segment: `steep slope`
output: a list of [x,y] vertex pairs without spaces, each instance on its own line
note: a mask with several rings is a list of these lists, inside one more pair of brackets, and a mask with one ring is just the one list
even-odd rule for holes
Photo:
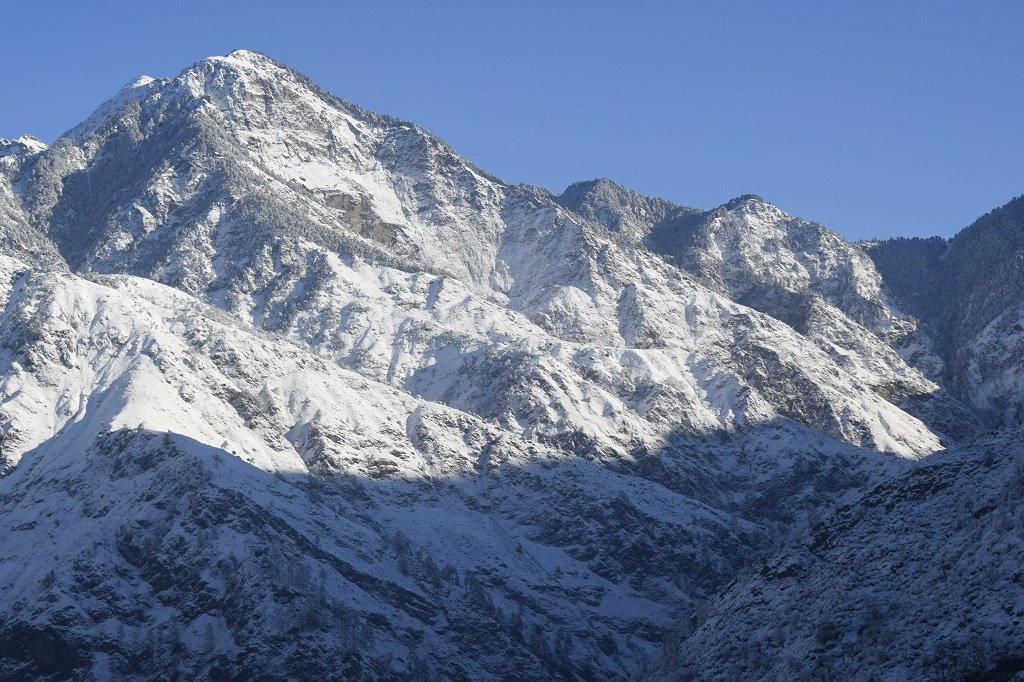
[[1024,195],[983,216],[954,237],[945,258],[946,297],[955,296],[958,304],[947,303],[945,314],[948,320],[949,341],[956,359],[960,360],[970,340],[1007,308],[1018,305],[1024,298],[1024,279],[1021,275],[1024,264]]
[[18,188],[11,180],[19,175],[25,163],[31,163],[32,158],[46,149],[46,144],[29,136],[23,136],[13,141],[0,138],[0,248],[5,253],[14,255],[26,261],[49,267],[65,267],[64,261],[54,244],[32,225],[30,218],[25,214],[18,193]]
[[753,194],[740,197],[714,210],[702,212],[638,194],[606,180],[573,184],[557,201],[600,222],[617,235],[623,231],[715,291],[782,321],[820,348],[858,380],[954,440],[967,438],[979,427],[973,413],[936,383],[942,376],[942,363],[927,332],[918,328],[917,319],[903,313],[890,301],[874,263],[862,250],[823,226],[791,216]]
[[941,455],[882,485],[812,527],[790,547],[763,564],[758,573],[740,578],[712,602],[703,614],[680,632],[681,640],[669,648],[665,661],[647,677],[652,680],[730,679],[810,679],[889,680],[1010,679],[1024,670],[1020,646],[1024,633],[1024,586],[1021,572],[1024,457],[1018,431],[982,440],[965,450]]
[[650,197],[624,187],[608,179],[600,179],[574,183],[555,199],[559,204],[594,222],[605,226],[614,234],[631,244],[639,245],[650,233],[667,224],[677,225],[702,214],[701,210],[679,205],[660,198]]
[[940,237],[922,238],[911,238],[898,237],[885,240],[861,243],[862,248],[872,259],[885,284],[900,301],[903,308],[926,324],[937,324],[942,316],[943,300],[944,258],[949,246],[949,241]]
[[[157,669],[188,677],[280,671],[282,678],[445,676],[451,679],[500,679],[510,666],[528,680],[573,674],[602,680],[629,676],[680,610],[690,609],[727,577],[751,547],[814,507],[821,496],[848,497],[860,486],[902,466],[899,460],[854,450],[789,422],[707,439],[676,437],[656,452],[602,464],[585,442],[548,444],[361,378],[282,338],[261,334],[173,289],[123,275],[92,282],[67,274],[32,271],[16,261],[0,257],[7,304],[0,320],[4,341],[1,392],[6,477],[0,480],[0,576],[6,620],[0,632],[0,668],[7,677],[86,675],[150,679]],[[492,633],[484,643],[475,634],[482,628]]]
[[1024,412],[1024,395],[1020,390],[1019,338],[1016,327],[1020,319],[1020,308],[1024,303],[1024,279],[1021,275],[1024,261],[1024,197],[1018,197],[1007,204],[984,215],[948,242],[941,240],[893,240],[867,245],[867,251],[879,266],[887,286],[907,309],[919,318],[935,341],[931,344],[942,357],[945,373],[940,378],[952,391],[970,405],[994,428],[1019,426]]
[[[946,431],[927,427],[888,402],[935,389],[897,361],[886,386],[864,380],[873,370],[834,343],[821,353],[790,330],[714,296],[644,249],[630,248],[598,225],[564,210],[538,189],[507,186],[473,168],[437,139],[413,125],[361,111],[322,92],[303,77],[256,53],[241,51],[199,63],[171,81],[141,80],[22,170],[26,210],[36,224],[42,224],[77,270],[130,273],[158,280],[220,305],[247,321],[331,349],[339,362],[376,379],[423,393],[486,418],[514,419],[528,432],[600,431],[607,447],[622,452],[621,433],[634,433],[643,441],[652,430],[643,422],[624,423],[614,415],[649,411],[636,403],[635,389],[671,391],[672,414],[688,414],[692,433],[785,416],[856,445],[915,456],[936,450]],[[463,296],[475,319],[439,321],[429,308],[438,291],[450,287],[451,295]],[[484,339],[487,354],[500,364],[525,366],[515,383],[494,384],[492,362],[479,363]],[[618,389],[591,387],[598,348],[613,348],[598,371],[611,374]],[[441,355],[462,367],[462,375],[443,382],[429,375]],[[721,372],[725,391],[705,392],[700,383]],[[636,364],[633,351],[642,349],[659,359]],[[478,397],[463,395],[467,386],[494,388]],[[654,426],[656,433],[679,427],[675,420]],[[797,401],[790,395],[795,381],[805,387]],[[365,309],[368,296],[385,307]]]

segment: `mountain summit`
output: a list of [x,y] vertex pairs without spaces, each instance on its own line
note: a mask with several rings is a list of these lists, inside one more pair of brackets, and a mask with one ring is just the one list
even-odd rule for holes
[[760,552],[893,476],[912,476],[917,460],[970,440],[985,418],[971,392],[947,380],[945,342],[888,281],[877,253],[749,194],[708,212],[641,195],[607,180],[576,183],[561,194],[500,182],[421,127],[347,103],[262,54],[241,50],[200,61],[172,79],[140,78],[52,145],[0,142],[0,276],[4,351],[0,358],[0,537],[1,675],[26,678],[509,679],[628,679],[661,649],[662,639]]

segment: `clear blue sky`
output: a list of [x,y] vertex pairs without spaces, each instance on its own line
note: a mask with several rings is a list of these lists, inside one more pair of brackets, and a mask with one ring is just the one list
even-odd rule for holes
[[305,73],[335,94],[366,107],[414,121],[437,133],[474,162],[506,180],[536,184],[558,191],[577,179],[608,177],[644,192],[707,209],[741,193],[757,193],[793,213],[823,222],[852,239],[894,235],[950,235],[974,218],[1024,191],[1024,1],[787,2],[783,1],[623,2],[342,2],[178,2],[56,2],[37,0],[2,5],[0,136],[13,137],[28,131],[50,142],[136,75],[172,76],[198,59],[242,47],[259,50]]

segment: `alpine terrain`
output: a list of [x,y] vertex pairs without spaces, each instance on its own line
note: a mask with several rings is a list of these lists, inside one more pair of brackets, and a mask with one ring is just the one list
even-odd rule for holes
[[241,50],[199,62],[172,79],[138,78],[50,146],[28,136],[0,143],[0,661],[0,678],[16,680],[301,680],[954,679],[1024,670],[1024,536],[1019,532],[1024,456],[1024,198],[986,215],[954,238],[854,243],[749,194],[707,212],[642,195],[605,179],[576,183],[560,194],[495,179],[417,125],[348,104],[262,54]]

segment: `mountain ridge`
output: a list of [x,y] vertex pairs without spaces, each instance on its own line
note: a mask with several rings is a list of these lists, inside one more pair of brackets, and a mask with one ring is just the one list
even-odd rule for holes
[[[606,180],[577,182],[558,195],[532,186],[507,184],[477,168],[423,128],[346,103],[266,56],[243,50],[197,62],[172,79],[139,80],[54,144],[0,156],[1,291],[0,418],[5,475],[0,480],[0,583],[19,587],[0,600],[15,617],[0,630],[0,672],[32,678],[52,673],[150,679],[167,670],[180,677],[244,676],[271,670],[299,679],[504,679],[510,665],[525,679],[628,679],[657,651],[661,637],[730,579],[747,559],[802,524],[911,469],[913,461],[972,440],[983,422],[939,380],[942,361],[929,327],[903,311],[869,253],[820,225],[797,218],[750,194],[706,212],[643,195]],[[89,541],[25,564],[30,548],[64,532],[52,518],[81,529]]]

